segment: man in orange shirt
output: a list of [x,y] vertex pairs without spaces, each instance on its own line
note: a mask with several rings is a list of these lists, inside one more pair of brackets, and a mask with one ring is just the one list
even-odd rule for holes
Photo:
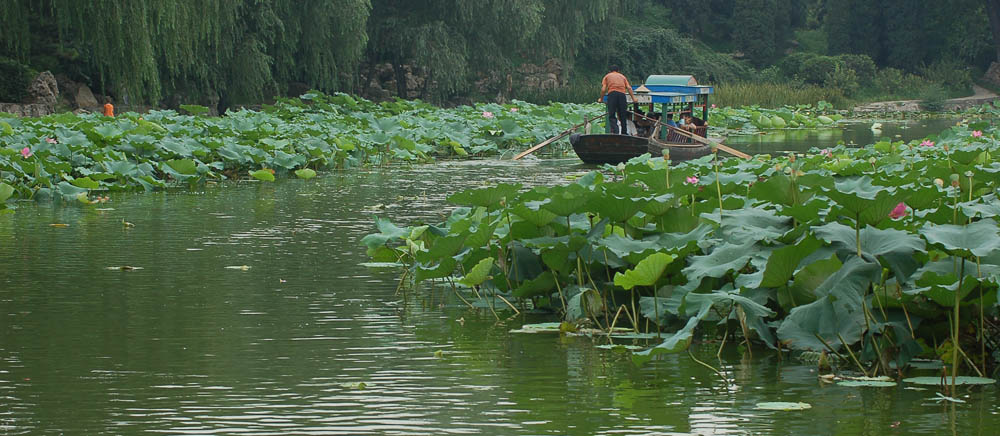
[[105,103],[103,107],[103,112],[104,116],[110,117],[114,117],[114,107],[111,102],[111,99],[108,97],[105,98]]
[[607,98],[606,104],[609,118],[608,121],[611,133],[615,134],[619,134],[618,121],[621,121],[621,134],[628,135],[627,126],[627,102],[625,94],[626,92],[636,101],[630,84],[625,76],[619,72],[619,68],[616,64],[609,67],[610,72],[603,77],[602,84],[601,95],[598,101],[603,101],[606,94]]

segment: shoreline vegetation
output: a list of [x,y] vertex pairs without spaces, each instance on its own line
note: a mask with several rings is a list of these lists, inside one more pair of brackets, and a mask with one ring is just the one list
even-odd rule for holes
[[[489,103],[445,109],[422,102],[400,100],[378,103],[345,94],[326,95],[315,90],[297,98],[283,99],[258,111],[248,110],[232,111],[221,117],[204,116],[207,108],[195,105],[182,105],[183,114],[170,110],[157,110],[142,114],[128,112],[113,118],[97,114],[64,113],[38,118],[0,117],[0,200],[55,198],[90,203],[110,192],[155,190],[175,186],[192,187],[229,180],[273,180],[277,177],[312,178],[318,171],[400,163],[431,162],[439,158],[483,157],[524,149],[584,120],[585,116],[604,112],[601,104],[556,104],[538,105],[517,101],[504,105]],[[712,125],[729,132],[752,133],[767,129],[832,127],[848,113],[834,110],[832,103],[822,102],[766,110],[758,106],[716,109]],[[14,204],[7,202],[1,210],[12,211]],[[967,113],[990,111],[986,106]]]
[[985,120],[970,120],[921,141],[899,142],[882,141],[862,148],[837,147],[784,156],[759,156],[747,161],[709,157],[668,166],[669,156],[639,159],[589,174],[567,185],[526,188],[513,183],[457,192],[447,199],[456,207],[444,222],[397,224],[375,217],[376,232],[362,239],[373,261],[402,265],[399,287],[406,292],[426,288],[441,289],[475,310],[491,310],[499,319],[528,310],[548,311],[561,322],[537,328],[566,333],[585,326],[595,329],[598,340],[631,352],[631,359],[640,366],[660,354],[685,352],[698,332],[708,331],[740,344],[748,352],[802,352],[817,356],[821,370],[896,378],[925,358],[940,362],[945,395],[955,395],[955,386],[969,380],[958,376],[996,377],[1000,352],[997,290],[1000,283],[1000,212],[997,109],[986,109]]

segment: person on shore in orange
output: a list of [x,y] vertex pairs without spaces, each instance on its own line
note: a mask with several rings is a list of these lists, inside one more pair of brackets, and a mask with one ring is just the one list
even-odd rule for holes
[[111,99],[108,97],[105,98],[105,103],[103,107],[103,115],[109,117],[114,117],[114,107],[111,103]]
[[619,134],[618,122],[621,121],[621,134],[628,135],[627,120],[627,102],[625,94],[627,92],[635,102],[635,98],[632,88],[626,77],[620,73],[618,65],[611,65],[609,68],[609,73],[605,75],[602,81],[601,95],[598,100],[599,103],[604,100],[605,95],[607,95],[606,105],[608,113],[608,121],[611,133],[615,134]]

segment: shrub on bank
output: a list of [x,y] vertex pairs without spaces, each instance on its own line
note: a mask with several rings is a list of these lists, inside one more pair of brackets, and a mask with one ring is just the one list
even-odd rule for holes
[[21,102],[28,94],[28,89],[32,79],[30,69],[26,66],[12,59],[0,57],[0,77],[5,78],[0,81],[0,102],[9,102],[14,103]]

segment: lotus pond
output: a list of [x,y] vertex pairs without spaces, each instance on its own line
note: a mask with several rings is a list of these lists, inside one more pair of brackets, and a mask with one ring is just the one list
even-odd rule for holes
[[[1000,395],[995,387],[960,387],[961,404],[937,400],[937,387],[909,384],[886,388],[852,387],[819,381],[815,365],[756,348],[752,357],[729,342],[718,359],[718,342],[694,344],[692,354],[727,375],[729,385],[685,354],[671,354],[638,368],[624,352],[601,348],[601,337],[552,333],[510,333],[526,324],[552,321],[552,315],[536,312],[499,320],[487,309],[471,310],[447,288],[401,292],[398,267],[369,267],[360,239],[372,229],[372,214],[400,223],[436,222],[451,214],[446,198],[459,190],[497,184],[563,185],[592,171],[569,160],[447,162],[428,166],[327,173],[313,179],[144,194],[112,193],[108,204],[23,204],[0,223],[0,434],[457,434],[962,434],[990,434],[1000,423]],[[801,411],[767,410],[772,402],[812,405]],[[935,369],[912,375],[937,375]]]

